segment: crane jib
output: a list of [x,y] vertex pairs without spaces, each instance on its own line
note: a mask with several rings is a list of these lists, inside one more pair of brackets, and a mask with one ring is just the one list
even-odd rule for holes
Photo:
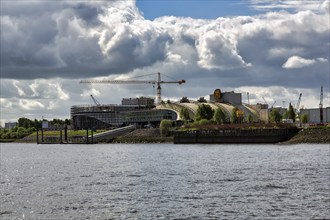
[[187,82],[185,80],[173,81],[161,81],[161,76],[159,72],[158,73],[158,79],[156,80],[81,80],[80,83],[99,84],[153,84],[153,85],[157,84],[157,92],[156,101],[158,105],[161,101],[161,88],[160,84],[169,83],[174,84],[178,84],[180,85]]

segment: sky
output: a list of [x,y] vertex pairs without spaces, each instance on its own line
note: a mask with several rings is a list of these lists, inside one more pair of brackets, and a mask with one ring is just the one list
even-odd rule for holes
[[186,84],[162,84],[162,99],[175,101],[185,96],[193,100],[203,97],[207,98],[219,87],[223,92],[233,91],[242,93],[243,102],[247,103],[248,92],[251,104],[266,102],[270,105],[287,107],[290,102],[295,105],[302,92],[301,107],[308,108],[317,108],[320,101],[320,86],[324,88],[324,107],[330,107],[329,87],[330,83],[329,62],[329,0],[249,0],[235,1],[217,0],[209,1],[141,0],[101,1],[87,0],[83,1],[1,0],[0,38],[1,42],[0,52],[1,94],[0,101],[1,124],[23,117],[37,119],[69,118],[71,105],[93,104],[91,94],[102,104],[120,104],[122,98],[132,98],[141,96],[156,97],[156,89],[150,84],[79,84],[80,80],[93,79],[126,79],[147,75],[139,78],[145,80],[156,80],[156,73],[160,71],[163,80],[169,81],[186,80]]

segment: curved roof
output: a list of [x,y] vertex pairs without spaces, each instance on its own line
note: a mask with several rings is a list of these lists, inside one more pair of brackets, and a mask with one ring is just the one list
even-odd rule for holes
[[253,120],[259,120],[259,116],[258,112],[254,109],[248,106],[243,104],[241,105],[235,105],[237,106],[227,103],[197,103],[199,102],[185,103],[176,102],[174,103],[164,103],[160,105],[157,106],[157,108],[166,109],[171,109],[177,112],[179,118],[179,113],[183,108],[187,109],[191,118],[194,118],[196,113],[199,106],[203,104],[208,105],[214,110],[218,109],[218,108],[222,109],[225,114],[226,114],[229,118],[232,112],[232,111],[235,107],[244,112],[244,118],[247,118],[250,114],[253,118]]

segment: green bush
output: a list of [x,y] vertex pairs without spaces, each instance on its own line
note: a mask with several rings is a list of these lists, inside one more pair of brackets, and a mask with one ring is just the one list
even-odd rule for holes
[[15,127],[14,129],[1,131],[0,136],[1,139],[17,139],[22,138],[31,134],[37,130],[33,127],[27,128],[27,129],[23,127]]
[[216,110],[214,114],[213,119],[217,124],[224,124],[226,121],[226,116],[224,112],[219,108],[217,109]]
[[160,124],[160,135],[163,137],[169,136],[170,134],[170,130],[172,127],[173,122],[170,120],[162,120]]
[[187,121],[185,120],[190,120],[189,112],[186,108],[182,108],[180,111],[180,115],[181,119]]
[[302,124],[303,123],[307,123],[308,121],[308,115],[306,114],[302,114],[300,118]]
[[197,123],[202,126],[204,125],[207,125],[212,124],[212,121],[206,119],[202,119]]

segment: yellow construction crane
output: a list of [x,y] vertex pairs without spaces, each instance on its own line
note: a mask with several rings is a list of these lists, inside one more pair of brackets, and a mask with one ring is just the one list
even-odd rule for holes
[[157,93],[156,102],[158,105],[161,101],[161,84],[168,83],[176,83],[180,85],[186,82],[185,80],[173,81],[163,81],[162,82],[160,73],[158,71],[158,79],[156,80],[81,80],[80,83],[92,83],[92,84],[96,83],[101,84],[153,84],[153,85],[157,84]]

